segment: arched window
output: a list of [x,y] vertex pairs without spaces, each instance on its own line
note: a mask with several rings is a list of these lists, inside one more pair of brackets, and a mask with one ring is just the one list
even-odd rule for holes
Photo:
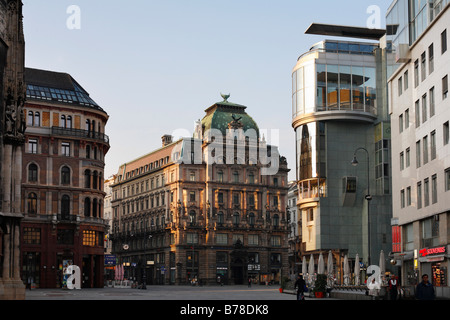
[[86,145],[86,158],[89,159],[90,159],[91,155],[91,149],[90,145]]
[[102,200],[100,200],[98,206],[98,217],[101,218],[102,218],[102,214],[103,204]]
[[27,202],[27,206],[28,210],[27,210],[29,214],[36,214],[37,212],[37,196],[35,193],[31,193],[28,195]]
[[90,120],[88,120],[90,119],[86,120],[85,126],[85,130],[89,132],[90,132],[90,128],[91,130],[90,125]]
[[63,166],[61,170],[61,183],[65,185],[69,185],[70,183],[70,177],[71,175],[70,170],[67,166]]
[[63,195],[61,199],[61,219],[64,220],[69,220],[70,216],[70,197],[67,195]]
[[99,188],[98,187],[98,172],[96,171],[94,171],[93,176],[93,184],[92,188],[95,189]]
[[84,213],[85,217],[90,217],[91,215],[91,200],[90,198],[86,198],[85,200],[84,207]]
[[276,213],[273,217],[273,225],[274,227],[278,227],[279,225],[279,217]]
[[254,213],[249,213],[249,224],[250,226],[254,226],[255,224],[255,217]]
[[84,173],[85,181],[85,188],[90,188],[91,186],[91,172],[88,168],[87,171],[86,169]]
[[34,126],[35,126],[39,127],[40,125],[40,114],[39,112],[35,112],[34,117]]
[[61,118],[60,127],[65,128],[66,128],[66,119],[65,115],[61,115]]
[[195,224],[196,220],[196,212],[193,210],[189,212],[189,220],[191,224],[191,225]]
[[33,121],[34,115],[32,111],[30,111],[28,112],[27,121],[27,125],[29,126],[33,126]]
[[224,222],[224,214],[221,210],[218,214],[218,224],[223,224]]
[[238,212],[235,212],[233,215],[233,223],[234,225],[238,225],[240,222],[240,216]]
[[97,217],[98,204],[98,200],[96,199],[94,199],[93,202],[93,213],[92,215],[93,217]]
[[67,118],[67,123],[66,127],[70,129],[72,128],[72,118],[73,117],[69,116]]
[[28,182],[37,182],[38,180],[38,169],[37,165],[32,163],[32,164],[29,165],[28,170]]

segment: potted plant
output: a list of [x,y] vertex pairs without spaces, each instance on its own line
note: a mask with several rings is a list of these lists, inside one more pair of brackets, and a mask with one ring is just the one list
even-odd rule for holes
[[281,280],[281,287],[279,289],[280,293],[283,293],[284,289],[286,289],[286,287],[288,283],[290,280],[289,278],[285,276],[285,278],[284,276]]
[[315,297],[318,298],[323,298],[325,294],[326,290],[327,280],[327,276],[323,274],[318,274],[315,282],[314,289]]

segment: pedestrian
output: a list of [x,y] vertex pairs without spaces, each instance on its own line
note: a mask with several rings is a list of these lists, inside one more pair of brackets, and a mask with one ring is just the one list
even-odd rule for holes
[[372,280],[367,286],[369,290],[369,295],[372,296],[372,300],[376,300],[379,295],[380,291],[381,288],[379,283],[375,281],[375,278],[372,279]]
[[391,277],[391,278],[388,283],[389,287],[390,296],[390,300],[397,300],[398,292],[398,286],[399,288],[398,280],[395,275],[396,274],[392,274]]
[[295,289],[297,289],[297,300],[305,300],[304,296],[304,292],[307,292],[306,283],[303,278],[302,275],[299,275],[295,283],[294,288]]
[[416,299],[421,300],[434,300],[435,298],[435,293],[433,285],[429,282],[427,273],[422,276],[422,282],[417,285],[416,290]]
[[248,279],[248,286],[250,289],[251,285],[252,279],[250,276]]

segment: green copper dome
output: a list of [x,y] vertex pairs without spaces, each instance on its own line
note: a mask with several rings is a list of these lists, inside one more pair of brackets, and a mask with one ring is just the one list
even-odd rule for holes
[[222,95],[224,101],[216,103],[207,109],[205,110],[206,116],[201,120],[203,133],[212,128],[222,131],[220,132],[225,136],[229,126],[236,128],[242,128],[245,132],[250,129],[255,130],[259,139],[259,128],[255,121],[244,111],[247,107],[242,105],[231,103],[227,101],[229,95],[226,96]]

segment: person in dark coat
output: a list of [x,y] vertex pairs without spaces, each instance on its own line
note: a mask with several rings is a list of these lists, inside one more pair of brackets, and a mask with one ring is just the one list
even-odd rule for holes
[[427,273],[422,276],[422,282],[417,285],[416,290],[416,298],[419,300],[434,300],[435,298],[435,293],[433,285],[429,282]]
[[294,288],[295,289],[297,289],[297,300],[304,300],[304,295],[306,283],[303,278],[302,275],[299,275],[295,283]]

